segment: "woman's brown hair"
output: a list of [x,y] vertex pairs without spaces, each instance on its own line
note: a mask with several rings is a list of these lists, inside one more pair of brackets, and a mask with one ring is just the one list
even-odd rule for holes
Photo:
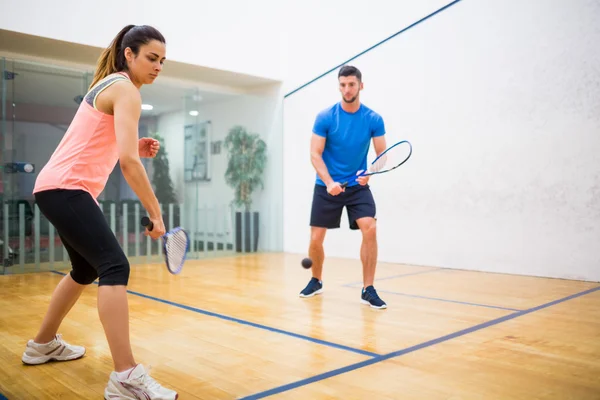
[[93,80],[89,88],[94,86],[101,80],[113,73],[127,70],[127,62],[123,51],[128,47],[137,55],[141,46],[147,44],[152,40],[156,40],[165,43],[165,39],[161,33],[155,28],[145,25],[138,26],[134,25],[127,25],[121,30],[113,40],[108,48],[104,50],[98,60]]

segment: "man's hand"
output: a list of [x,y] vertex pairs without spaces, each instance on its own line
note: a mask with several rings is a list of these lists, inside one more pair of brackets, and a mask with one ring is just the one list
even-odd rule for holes
[[144,137],[144,138],[139,139],[138,144],[139,156],[142,158],[154,158],[157,154],[160,148],[160,144],[156,139],[148,138]]
[[341,187],[340,183],[336,182],[333,182],[327,186],[327,191],[330,195],[335,196],[345,191],[345,189]]
[[[366,175],[368,176],[361,176],[357,178],[358,183],[363,186],[364,186],[369,182],[370,176],[371,175]],[[364,171],[362,170],[361,170],[357,172],[357,175],[361,174]]]

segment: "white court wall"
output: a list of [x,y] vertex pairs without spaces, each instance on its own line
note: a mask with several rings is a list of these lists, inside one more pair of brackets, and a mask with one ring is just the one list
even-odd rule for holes
[[284,45],[281,50],[282,68],[284,73],[283,87],[286,94],[292,91],[399,31],[401,29],[423,18],[450,3],[450,0],[386,1],[375,1],[368,3],[363,0],[304,0],[285,2],[284,13],[281,18],[285,23],[282,32]]
[[[560,1],[500,2],[464,0],[352,62],[365,71],[366,89],[362,96],[366,103],[382,113],[392,134],[412,140],[415,147],[414,159],[393,177],[383,177],[373,189],[379,200],[381,260],[552,276],[597,279],[598,254],[591,247],[598,239],[598,160],[593,156],[598,147],[598,80],[592,72],[599,61],[593,44],[598,38],[598,2],[586,0],[567,5]],[[6,1],[1,1],[0,28],[95,46],[105,47],[125,23],[146,23],[158,26],[168,39],[168,58],[177,61],[282,80],[284,94],[449,2],[438,0],[366,3],[352,0],[316,4],[316,0],[284,3],[273,1],[222,3],[199,1],[186,8],[182,3],[105,1],[92,15],[84,4],[70,0],[49,4],[38,0]],[[304,254],[308,244],[308,215],[314,173],[308,159],[308,140],[316,111],[338,100],[335,74],[331,74],[285,100],[285,193],[285,249]],[[339,230],[328,236],[328,254],[358,257],[359,235]],[[275,104],[265,123],[273,126],[267,136],[276,137],[279,105]],[[68,15],[71,24],[56,24]],[[391,231],[400,233],[397,239],[388,238]]]
[[[395,172],[373,178],[371,182],[378,208],[379,261],[520,274],[600,281],[600,121],[600,52],[600,4],[596,1],[501,1],[482,0],[461,2],[353,61],[363,72],[365,87],[361,100],[384,116],[389,143],[407,138],[415,146],[411,160]],[[308,247],[310,206],[315,174],[309,159],[310,135],[316,113],[340,99],[334,72],[287,98],[284,105],[285,148],[284,155],[284,251],[306,255]],[[361,233],[349,231],[345,212],[341,229],[328,232],[325,244],[326,256],[359,258]]]

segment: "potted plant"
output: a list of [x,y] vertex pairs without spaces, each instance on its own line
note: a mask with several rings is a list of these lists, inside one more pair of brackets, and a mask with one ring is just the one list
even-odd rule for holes
[[[231,204],[244,211],[235,211],[235,245],[236,251],[257,251],[259,231],[259,215],[257,211],[251,212],[252,194],[259,187],[264,188],[262,177],[266,162],[266,144],[258,134],[250,133],[243,126],[233,126],[224,140],[224,146],[228,153],[228,163],[225,175],[226,183],[234,189],[234,197]],[[242,246],[242,236],[244,237],[244,242]],[[242,224],[242,217],[245,222]],[[244,230],[242,235],[242,226]]]

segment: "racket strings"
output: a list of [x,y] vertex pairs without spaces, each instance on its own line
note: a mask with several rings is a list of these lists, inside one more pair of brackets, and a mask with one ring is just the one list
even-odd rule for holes
[[167,258],[168,267],[175,270],[181,268],[182,264],[185,259],[188,246],[188,239],[186,234],[182,229],[168,236],[165,242],[165,250]]

